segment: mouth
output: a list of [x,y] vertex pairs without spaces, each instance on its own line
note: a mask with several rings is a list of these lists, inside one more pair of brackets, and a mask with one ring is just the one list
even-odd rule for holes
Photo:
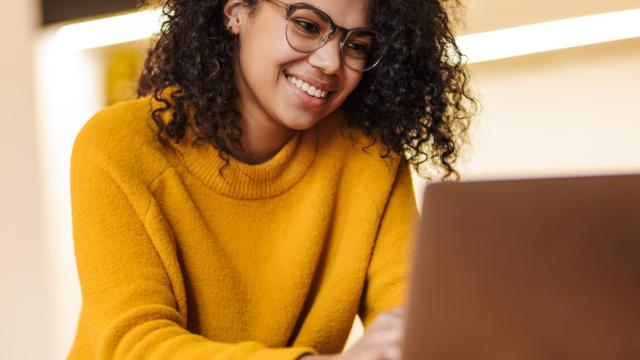
[[313,98],[321,100],[325,100],[333,91],[327,89],[320,86],[315,86],[307,82],[292,75],[284,73],[285,78],[290,84],[303,92],[309,96]]

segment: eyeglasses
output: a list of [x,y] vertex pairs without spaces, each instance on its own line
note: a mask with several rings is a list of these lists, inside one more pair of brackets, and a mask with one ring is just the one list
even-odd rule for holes
[[305,53],[310,53],[322,47],[329,41],[333,34],[339,31],[343,34],[340,44],[341,56],[344,63],[353,70],[360,72],[371,70],[380,62],[384,53],[384,49],[382,36],[373,30],[361,27],[349,29],[336,25],[327,14],[309,4],[304,3],[288,4],[278,0],[266,0],[286,10],[285,21],[286,39],[288,43],[294,50]]

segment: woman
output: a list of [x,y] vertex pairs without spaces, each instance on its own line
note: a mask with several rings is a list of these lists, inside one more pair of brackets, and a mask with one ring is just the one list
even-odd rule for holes
[[[408,167],[429,164],[446,178],[457,174],[452,166],[474,102],[466,93],[466,78],[443,6],[437,0],[308,0],[294,3],[287,0],[168,0],[164,8],[168,18],[148,58],[140,83],[140,99],[105,109],[89,121],[75,140],[72,162],[72,201],[76,255],[84,302],[70,359],[387,359],[398,359],[402,336],[403,312],[401,305],[405,288],[409,242],[416,209]],[[348,351],[340,354],[356,314],[364,320],[366,335]]]

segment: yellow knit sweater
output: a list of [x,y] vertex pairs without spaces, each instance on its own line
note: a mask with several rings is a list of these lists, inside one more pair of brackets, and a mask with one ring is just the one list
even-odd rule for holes
[[233,160],[220,177],[219,169],[224,163],[210,145],[191,147],[189,140],[175,146],[183,155],[165,150],[156,139],[149,113],[152,103],[146,98],[113,106],[97,114],[83,127],[74,144],[71,173],[73,224],[75,248],[83,302],[76,338],[68,359],[296,359],[306,353],[336,353],[342,350],[355,316],[359,314],[367,326],[377,314],[402,302],[404,296],[409,242],[417,212],[407,164],[397,157],[381,160],[379,143],[363,151],[372,141],[354,129],[350,137],[341,132],[339,111],[291,139],[273,158],[259,165],[249,165]]

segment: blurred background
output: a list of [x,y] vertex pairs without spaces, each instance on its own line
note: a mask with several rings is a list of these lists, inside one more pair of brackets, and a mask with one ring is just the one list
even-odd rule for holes
[[[2,125],[0,191],[0,238],[3,246],[0,255],[1,316],[0,359],[64,359],[72,341],[81,302],[73,252],[69,200],[69,157],[75,135],[92,114],[104,106],[135,96],[135,84],[151,35],[159,29],[160,17],[158,10],[136,8],[136,0],[82,0],[2,0],[0,79],[0,106]],[[640,4],[640,0],[522,0],[467,0],[465,10],[457,13],[459,44],[468,56],[472,85],[483,105],[471,128],[471,144],[466,150],[459,165],[463,179],[554,176],[640,172]],[[419,200],[425,183],[415,179],[416,196]],[[356,325],[352,339],[358,336],[362,328]]]

